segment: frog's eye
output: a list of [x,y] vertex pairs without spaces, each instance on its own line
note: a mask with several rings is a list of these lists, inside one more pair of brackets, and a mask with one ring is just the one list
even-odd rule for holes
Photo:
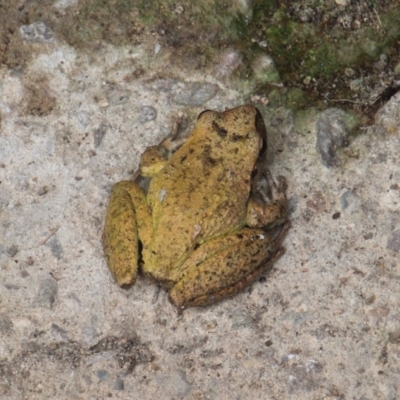
[[212,110],[207,109],[203,111],[198,115],[197,120],[199,120],[201,116],[205,113],[212,111]]

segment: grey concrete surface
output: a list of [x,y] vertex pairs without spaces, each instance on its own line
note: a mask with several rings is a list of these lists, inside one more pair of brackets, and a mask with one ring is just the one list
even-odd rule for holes
[[[270,273],[240,294],[212,307],[188,309],[180,316],[167,300],[167,293],[142,277],[132,289],[122,290],[112,280],[103,257],[101,238],[107,200],[113,182],[132,177],[144,149],[168,136],[178,116],[183,116],[182,130],[189,133],[200,110],[233,107],[248,101],[233,83],[216,79],[215,74],[187,69],[168,69],[168,60],[152,48],[116,48],[104,45],[87,55],[60,42],[43,26],[22,30],[37,41],[26,38],[27,50],[35,54],[22,72],[0,69],[0,397],[10,399],[257,399],[400,399],[398,380],[400,369],[400,320],[399,303],[400,281],[400,127],[399,123],[400,95],[393,96],[377,115],[375,126],[362,126],[349,136],[350,146],[340,150],[336,164],[328,169],[317,149],[318,111],[312,109],[301,114],[260,104],[269,134],[269,167],[274,177],[281,174],[287,178],[292,227],[285,241],[286,252]],[[135,75],[141,63],[149,68]],[[43,31],[48,41],[36,39]]]

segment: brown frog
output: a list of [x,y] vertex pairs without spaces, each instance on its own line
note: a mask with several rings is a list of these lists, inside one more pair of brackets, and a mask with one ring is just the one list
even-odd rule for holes
[[[285,179],[280,176],[278,186],[263,166],[267,145],[266,131],[261,113],[251,104],[220,112],[206,110],[199,115],[195,128],[185,143],[168,158],[163,155],[159,147],[150,147],[143,153],[140,169],[140,174],[151,178],[146,194],[135,181],[123,181],[114,185],[109,202],[103,236],[103,243],[109,269],[120,286],[129,286],[135,282],[138,268],[168,289],[170,299],[174,305],[180,308],[210,304],[234,294],[256,279],[283,254],[282,242],[288,230],[286,188]],[[268,234],[265,230],[282,224],[281,232],[276,236]]]

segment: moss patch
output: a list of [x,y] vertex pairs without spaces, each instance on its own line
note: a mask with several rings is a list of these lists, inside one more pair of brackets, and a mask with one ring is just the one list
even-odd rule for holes
[[[214,65],[224,49],[231,48],[241,52],[243,62],[236,74],[250,88],[254,87],[254,81],[258,82],[257,90],[266,95],[274,88],[257,78],[252,69],[253,62],[262,54],[271,56],[276,65],[280,78],[286,87],[297,87],[307,94],[308,98],[318,100],[350,98],[355,104],[359,99],[350,86],[352,79],[369,76],[369,82],[382,80],[382,70],[374,71],[374,65],[383,53],[388,59],[384,72],[393,70],[399,62],[400,40],[400,0],[373,2],[369,0],[354,0],[346,7],[340,7],[333,1],[284,2],[276,0],[255,0],[250,8],[246,2],[207,0],[200,2],[164,0],[82,0],[65,10],[55,8],[53,0],[34,2],[26,0],[15,5],[11,2],[0,3],[0,63],[16,70],[23,68],[30,58],[31,46],[22,41],[19,31],[21,26],[42,20],[55,34],[57,39],[85,51],[92,51],[106,42],[117,46],[141,46],[146,49],[159,43],[162,49],[168,49],[171,55],[167,62],[172,65],[176,63],[191,68],[205,69]],[[344,69],[354,69],[354,77],[344,75]],[[366,88],[366,93],[374,88]]]

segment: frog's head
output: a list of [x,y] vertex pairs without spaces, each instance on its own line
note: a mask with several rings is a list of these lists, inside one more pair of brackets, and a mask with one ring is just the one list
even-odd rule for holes
[[211,128],[212,131],[217,133],[219,137],[224,138],[231,134],[235,141],[248,138],[250,134],[257,134],[259,138],[258,160],[261,161],[265,160],[267,149],[267,133],[262,114],[254,105],[244,105],[237,108],[227,109],[223,112],[218,112],[210,110],[206,110],[200,113],[198,117],[197,126],[203,125],[203,132],[207,132],[210,130],[205,128]]

